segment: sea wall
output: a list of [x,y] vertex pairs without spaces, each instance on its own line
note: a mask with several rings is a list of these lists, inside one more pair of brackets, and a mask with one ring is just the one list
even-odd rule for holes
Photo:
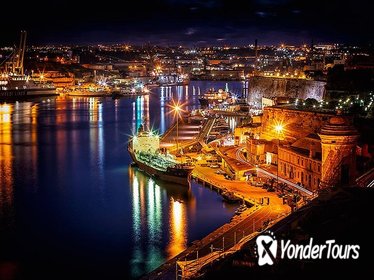
[[279,97],[285,97],[305,99],[309,98],[313,98],[319,101],[322,100],[325,94],[325,88],[326,82],[303,79],[284,78],[266,77],[260,76],[250,77],[249,82],[248,101],[252,104],[261,104],[261,98],[264,97],[268,98]]

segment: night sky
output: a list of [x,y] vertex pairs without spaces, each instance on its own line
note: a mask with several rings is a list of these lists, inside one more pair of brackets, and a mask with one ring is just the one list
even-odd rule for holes
[[28,31],[30,43],[130,43],[135,44],[152,43],[156,44],[200,46],[207,45],[244,45],[253,43],[254,39],[258,38],[260,44],[270,44],[287,43],[294,44],[309,43],[312,39],[316,42],[373,43],[372,21],[373,15],[369,0],[342,1],[334,0],[309,0],[305,1],[287,0],[250,0],[246,1],[224,0],[135,0],[127,7],[129,0],[102,0],[100,5],[96,5],[89,1],[67,0],[54,1],[38,0],[22,4],[18,1],[9,1],[1,4],[2,27],[0,33],[0,45],[12,44],[18,40],[19,30],[24,29]]

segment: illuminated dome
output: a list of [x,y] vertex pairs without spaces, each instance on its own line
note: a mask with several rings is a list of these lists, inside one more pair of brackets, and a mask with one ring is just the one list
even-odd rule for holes
[[350,119],[346,116],[342,116],[338,113],[337,115],[330,118],[328,123],[322,126],[321,130],[320,135],[334,135],[341,136],[358,135],[358,133],[354,126],[352,124]]
[[335,125],[344,125],[346,122],[344,118],[340,116],[333,116],[335,117],[331,117],[329,121],[330,124]]

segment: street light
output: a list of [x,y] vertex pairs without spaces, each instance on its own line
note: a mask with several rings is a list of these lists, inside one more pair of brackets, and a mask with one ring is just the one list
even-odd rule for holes
[[185,111],[182,108],[182,104],[178,103],[180,102],[175,103],[174,100],[172,105],[170,105],[171,109],[171,112],[173,112],[175,118],[176,116],[177,120],[176,126],[177,130],[177,137],[176,141],[177,147],[177,154],[179,150],[178,137],[179,139],[179,119],[182,111]]
[[180,108],[179,104],[174,107],[175,113],[177,117],[177,121],[176,125],[177,131],[177,154],[179,151],[178,143],[179,137],[179,131],[178,126],[179,122],[180,112],[181,108]]
[[275,125],[275,131],[276,131],[278,135],[282,133],[283,129],[284,128],[282,124],[279,123]]
[[277,159],[277,188],[279,184],[279,153],[280,136],[282,133],[284,128],[283,124],[279,123],[278,122],[275,126],[275,130],[277,134],[277,154],[278,152]]

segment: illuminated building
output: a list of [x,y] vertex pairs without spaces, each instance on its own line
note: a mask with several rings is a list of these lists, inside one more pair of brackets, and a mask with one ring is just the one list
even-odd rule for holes
[[[262,131],[260,139],[247,138],[247,160],[253,164],[265,164],[277,166],[277,173],[281,177],[295,183],[299,183],[308,189],[313,191],[330,186],[341,185],[353,185],[356,177],[356,148],[358,136],[357,130],[353,127],[351,118],[337,114],[278,107],[265,107],[261,127]],[[282,129],[282,138],[274,127],[277,122],[284,124],[285,129]]]
[[302,184],[302,185],[310,190],[317,190],[321,180],[321,156],[322,152],[320,140],[318,136],[319,135],[311,134],[306,137],[299,139],[289,146],[279,146],[278,153],[278,172],[280,176]]

